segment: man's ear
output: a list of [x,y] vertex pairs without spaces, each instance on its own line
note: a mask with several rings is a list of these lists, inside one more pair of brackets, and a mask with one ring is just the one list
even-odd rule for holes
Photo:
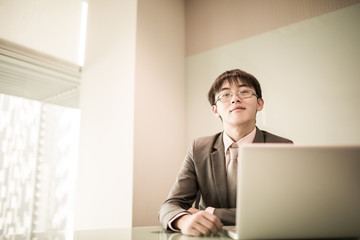
[[257,111],[261,111],[263,109],[264,105],[264,100],[262,98],[258,98],[260,99],[257,99]]
[[220,117],[220,114],[218,113],[217,106],[216,105],[212,105],[212,111],[213,113],[216,117]]

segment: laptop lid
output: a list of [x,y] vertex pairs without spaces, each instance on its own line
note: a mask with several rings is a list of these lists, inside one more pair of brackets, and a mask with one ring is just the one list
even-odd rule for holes
[[236,233],[238,239],[277,239],[327,238],[360,237],[360,146],[298,146],[283,144],[253,144],[245,147],[239,148],[238,171]]

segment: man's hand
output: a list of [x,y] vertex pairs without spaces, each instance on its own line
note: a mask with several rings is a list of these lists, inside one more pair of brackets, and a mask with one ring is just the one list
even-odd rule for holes
[[194,214],[200,211],[199,209],[193,208],[188,208],[190,209],[186,210],[192,214]]
[[221,231],[223,226],[219,218],[216,217],[216,216],[204,211],[199,211],[195,213],[190,215],[184,215],[175,220],[174,225],[177,228],[184,234],[186,235],[197,236],[204,236],[214,234],[214,235]]

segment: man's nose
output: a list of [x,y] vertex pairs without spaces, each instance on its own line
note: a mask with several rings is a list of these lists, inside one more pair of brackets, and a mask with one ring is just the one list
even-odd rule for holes
[[237,95],[239,94],[234,93],[231,100],[232,103],[239,102],[241,102],[241,98]]

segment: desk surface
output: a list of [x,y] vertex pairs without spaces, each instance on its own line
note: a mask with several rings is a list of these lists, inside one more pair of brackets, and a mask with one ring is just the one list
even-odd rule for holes
[[[58,239],[69,240],[211,240],[233,240],[222,233],[216,236],[204,237],[194,237],[182,235],[181,233],[177,233],[164,230],[161,226],[147,226],[145,227],[141,227],[109,229],[84,230],[66,231],[57,231],[41,232],[33,233],[32,239],[47,240],[54,240]],[[31,239],[28,237],[24,237],[24,235],[18,235],[2,236],[0,233],[0,239]],[[328,239],[331,240],[360,240],[360,238],[340,238],[338,239]],[[325,239],[318,239],[321,240],[327,240]]]
[[146,227],[123,228],[115,229],[109,229],[91,230],[75,231],[74,236],[74,240],[201,240],[216,239],[227,240],[232,239],[223,234],[217,236],[207,237],[192,237],[183,235],[179,233],[170,232],[165,230],[160,226],[150,226]]

